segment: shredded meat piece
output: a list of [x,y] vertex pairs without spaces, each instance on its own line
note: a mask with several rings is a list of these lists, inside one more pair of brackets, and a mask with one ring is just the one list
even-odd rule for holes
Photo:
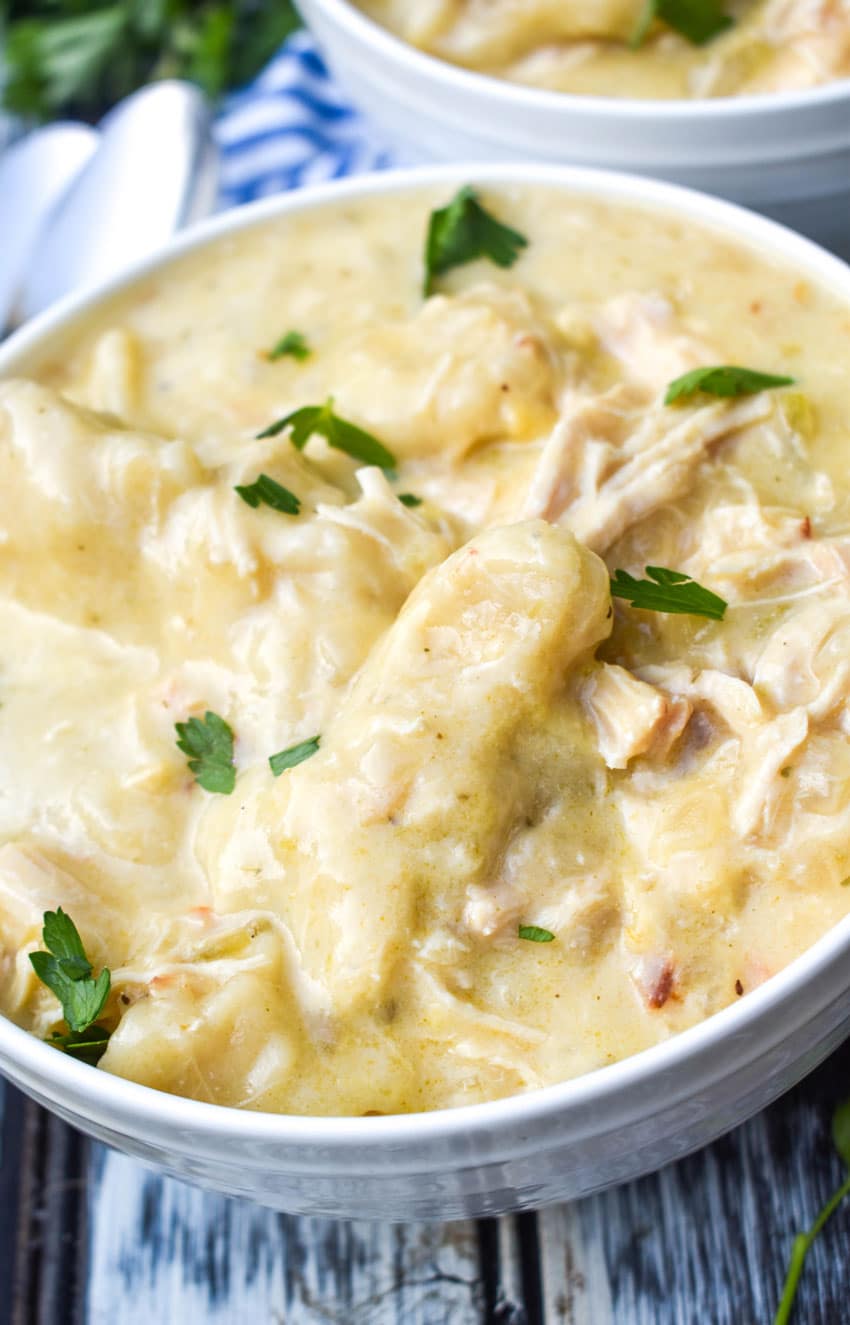
[[630,292],[608,300],[596,320],[596,329],[603,347],[619,361],[633,380],[646,386],[654,393],[664,388],[673,380],[691,369],[711,360],[712,354],[708,347],[693,336],[682,331],[672,304],[660,294]]
[[740,791],[732,806],[732,825],[735,832],[743,838],[768,829],[784,785],[780,777],[782,768],[786,766],[790,757],[806,740],[809,727],[807,714],[801,709],[796,709],[766,724],[750,738],[748,749],[741,766]]
[[661,1009],[673,995],[676,975],[675,966],[670,957],[656,954],[641,956],[632,967],[632,979],[649,1007],[655,1010]]
[[603,552],[633,524],[686,493],[702,460],[717,445],[732,434],[765,419],[773,407],[766,393],[733,403],[719,402],[693,408],[635,408],[629,389],[618,388],[602,398],[576,399],[553,431],[534,473],[525,503],[524,518],[544,518],[567,526],[578,539],[597,552]]
[[468,899],[464,908],[463,921],[467,929],[478,937],[487,938],[506,933],[510,929],[515,930],[522,904],[522,900],[510,883],[502,879],[486,887],[476,884],[469,885]]
[[822,719],[847,697],[850,682],[850,602],[816,601],[807,604],[790,616],[771,637],[756,664],[754,682],[770,699],[777,708],[783,709],[804,706],[813,719]]
[[632,758],[649,753],[664,758],[683,731],[692,711],[691,703],[683,697],[671,697],[617,665],[603,664],[584,685],[583,701],[596,726],[601,754],[607,766],[613,769],[624,769]]

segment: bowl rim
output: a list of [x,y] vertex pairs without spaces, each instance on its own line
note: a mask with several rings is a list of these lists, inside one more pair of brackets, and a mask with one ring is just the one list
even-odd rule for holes
[[371,47],[377,60],[442,84],[445,91],[468,96],[490,96],[507,112],[531,111],[562,115],[572,114],[614,123],[626,116],[657,124],[676,121],[710,123],[800,112],[850,100],[850,76],[801,90],[717,98],[669,99],[601,96],[561,92],[514,82],[454,64],[414,47],[347,0],[303,0],[304,9],[312,6],[323,11],[328,21],[344,32],[349,39]]
[[[699,1023],[633,1055],[569,1080],[496,1100],[424,1112],[364,1117],[281,1114],[202,1102],[147,1086],[76,1062],[0,1014],[0,1057],[38,1084],[44,1096],[94,1106],[97,1113],[148,1120],[149,1125],[201,1137],[340,1150],[352,1145],[371,1153],[389,1146],[483,1142],[506,1129],[530,1126],[619,1099],[665,1072],[680,1074],[683,1068],[738,1038],[781,1009],[800,1008],[807,988],[850,952],[850,914],[795,959],[746,996]],[[187,254],[276,218],[346,202],[472,182],[482,188],[553,187],[570,196],[587,196],[694,221],[760,252],[763,257],[794,266],[850,306],[850,266],[809,240],[737,205],[676,185],[618,172],[559,165],[475,163],[429,166],[364,175],[281,194],[231,210],[197,224],[119,274],[88,291],[69,295],[13,334],[0,349],[0,379],[15,375],[27,358],[38,359],[77,322]]]

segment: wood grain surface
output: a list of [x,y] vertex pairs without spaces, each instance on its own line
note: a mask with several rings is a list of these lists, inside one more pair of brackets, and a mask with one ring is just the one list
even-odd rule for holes
[[[843,1175],[828,1134],[832,1108],[850,1092],[850,1041],[809,1079],[772,1108],[705,1150],[656,1174],[578,1203],[531,1215],[477,1223],[395,1226],[294,1218],[198,1191],[87,1141],[8,1087],[2,1088],[2,1149],[0,1153],[0,1324],[7,1325],[333,1325],[758,1325],[771,1323],[793,1235],[809,1223]],[[810,1256],[795,1317],[799,1325],[846,1325],[850,1318],[850,1207],[840,1212]]]

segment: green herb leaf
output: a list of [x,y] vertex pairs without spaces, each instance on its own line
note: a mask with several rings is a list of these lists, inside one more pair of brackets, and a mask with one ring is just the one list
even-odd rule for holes
[[286,356],[290,356],[300,361],[306,360],[312,353],[311,349],[302,333],[292,330],[281,337],[267,354],[268,360],[272,362]]
[[[105,967],[96,979],[90,979],[92,968],[86,956],[79,933],[70,917],[60,907],[57,911],[44,913],[42,939],[47,950],[30,953],[30,960],[37,976],[61,1002],[63,1015],[73,1035],[85,1033],[101,1013],[108,997],[111,981],[110,971]],[[109,1033],[104,1031],[104,1043]]]
[[[808,1252],[830,1219],[850,1192],[850,1174],[820,1212],[809,1230],[795,1238],[781,1300],[774,1321],[774,1325],[789,1325],[800,1280]],[[834,1143],[846,1167],[850,1168],[850,1099],[838,1106],[833,1117],[832,1132]]]
[[222,718],[213,712],[207,711],[203,720],[193,716],[187,722],[175,724],[178,737],[177,747],[189,757],[188,764],[198,784],[210,793],[231,794],[235,788],[236,772],[233,760],[233,749],[234,741],[232,729]]
[[94,1067],[104,1052],[111,1033],[103,1026],[95,1025],[82,1032],[72,1032],[66,1035],[54,1032],[50,1037],[48,1043],[70,1055]]
[[766,389],[794,384],[795,379],[789,376],[773,375],[737,366],[724,365],[694,369],[671,382],[665,395],[664,403],[668,405],[701,392],[724,398],[738,397],[757,393]]
[[733,25],[733,19],[724,13],[723,7],[719,0],[646,0],[645,6],[629,42],[632,49],[637,49],[644,43],[654,22],[658,19],[664,22],[693,44],[702,46]]
[[523,925],[521,923],[518,927],[518,934],[520,939],[538,943],[548,943],[554,941],[555,935],[547,929],[532,925]]
[[92,968],[86,956],[80,935],[72,921],[60,907],[57,911],[45,913],[43,919],[43,941],[48,951],[61,961],[64,969],[74,979],[80,979],[90,975]]
[[292,746],[270,757],[269,764],[273,774],[276,778],[283,772],[296,766],[312,756],[319,751],[321,736],[316,736]]
[[265,474],[261,474],[252,485],[236,485],[235,490],[248,505],[255,509],[264,504],[277,511],[291,515],[298,515],[301,507],[300,498]]
[[405,506],[409,508],[415,508],[422,505],[422,499],[411,493],[398,494],[398,500]]
[[483,257],[504,268],[512,266],[528,243],[526,237],[495,219],[481,204],[475,190],[470,186],[464,186],[446,207],[432,212],[426,239],[424,294],[432,294],[436,277],[453,268]]
[[127,94],[158,77],[187,78],[197,81],[211,97],[251,80],[300,21],[288,0],[275,0],[274,5],[258,0],[122,0],[108,4],[103,0],[0,0],[0,45],[3,53],[0,101],[6,109],[42,118],[60,115],[94,119]]
[[639,580],[620,568],[616,570],[611,581],[612,596],[628,600],[634,608],[671,614],[696,615],[723,621],[728,604],[722,598],[700,585],[685,574],[660,567],[646,566],[647,580]]
[[292,442],[299,451],[303,449],[310,437],[316,434],[323,436],[331,446],[368,465],[391,469],[397,462],[389,450],[371,434],[333,413],[333,398],[329,398],[324,405],[303,407],[274,422],[257,435],[258,439],[276,436],[289,428]]

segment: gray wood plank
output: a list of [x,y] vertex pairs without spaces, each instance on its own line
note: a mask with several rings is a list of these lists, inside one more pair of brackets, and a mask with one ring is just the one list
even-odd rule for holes
[[14,1325],[73,1325],[82,1320],[83,1283],[87,1244],[85,1199],[87,1143],[79,1134],[5,1085],[0,1158],[0,1273],[0,1321]]
[[288,1325],[436,1325],[481,1320],[483,1296],[475,1224],[392,1226],[300,1219],[201,1192],[176,1181],[147,1172],[127,1158],[99,1149],[91,1177],[89,1215],[91,1228],[87,1325],[113,1325],[118,1304],[123,1325],[150,1325],[151,1318],[167,1322],[284,1322]]
[[[807,1228],[844,1175],[828,1134],[833,1105],[850,1093],[850,1046],[846,1046],[784,1100],[710,1147],[650,1177],[565,1208],[544,1212],[539,1216],[545,1325],[696,1325],[753,1325],[773,1319],[794,1234]],[[800,1325],[843,1325],[850,1320],[850,1210],[844,1209],[827,1229],[810,1256],[799,1294],[796,1318]]]

